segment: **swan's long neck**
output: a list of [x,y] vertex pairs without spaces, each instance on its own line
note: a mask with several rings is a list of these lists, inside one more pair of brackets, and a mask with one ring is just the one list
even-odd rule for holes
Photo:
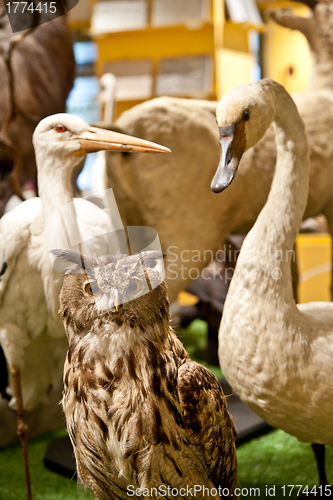
[[73,201],[73,194],[71,184],[71,175],[77,160],[70,156],[58,158],[59,157],[37,154],[36,153],[38,169],[38,183],[39,195],[43,204],[44,219],[46,220],[50,214],[64,205]]
[[[255,224],[244,243],[240,258],[243,263],[260,281],[262,291],[282,286],[287,289],[288,300],[292,298],[290,267],[290,262],[293,257],[293,247],[307,202],[309,175],[309,163],[307,142],[303,123],[292,100],[282,87],[269,87],[269,91],[274,93],[274,101],[276,106],[275,123],[277,154],[276,169],[268,199]],[[254,280],[253,286],[257,286]]]

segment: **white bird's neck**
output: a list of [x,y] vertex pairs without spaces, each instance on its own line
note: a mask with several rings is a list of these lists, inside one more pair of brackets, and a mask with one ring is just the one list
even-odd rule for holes
[[277,154],[276,169],[268,199],[255,224],[245,240],[239,259],[241,264],[258,276],[253,282],[253,286],[258,287],[256,281],[259,277],[262,292],[280,287],[286,288],[287,300],[292,300],[290,261],[293,256],[293,246],[300,226],[307,201],[309,177],[309,163],[307,142],[303,123],[292,100],[283,88],[268,86],[269,91],[274,93],[274,100],[276,108],[275,123]]
[[39,195],[43,204],[44,219],[46,220],[49,215],[62,206],[73,201],[73,195],[71,183],[71,177],[73,169],[76,163],[75,159],[71,156],[59,158],[52,156],[45,156],[41,158],[36,155],[38,167],[42,161],[42,166],[38,171],[38,183]]

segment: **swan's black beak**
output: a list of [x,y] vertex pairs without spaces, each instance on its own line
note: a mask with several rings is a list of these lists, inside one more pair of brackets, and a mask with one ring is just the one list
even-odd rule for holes
[[230,185],[234,178],[238,168],[241,159],[245,149],[245,145],[244,122],[242,121],[236,124],[226,127],[219,127],[220,135],[221,156],[217,170],[211,184],[211,188],[214,193],[220,193]]

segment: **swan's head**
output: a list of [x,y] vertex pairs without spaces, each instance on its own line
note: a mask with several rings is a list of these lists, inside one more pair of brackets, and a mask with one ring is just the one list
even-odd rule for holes
[[80,157],[92,152],[104,150],[127,152],[169,152],[169,149],[151,142],[115,132],[89,126],[84,120],[75,116],[64,113],[49,116],[42,120],[35,129],[33,136],[33,142],[36,154],[37,162],[41,166],[46,156],[63,159],[70,157],[79,161]]
[[216,113],[219,129],[221,152],[220,160],[217,171],[211,184],[212,192],[219,193],[229,186],[234,178],[243,154],[248,149],[255,145],[263,136],[274,119],[275,112],[274,99],[268,89],[271,84],[276,84],[271,80],[266,79],[255,83],[246,85],[233,89],[222,98],[218,105]]

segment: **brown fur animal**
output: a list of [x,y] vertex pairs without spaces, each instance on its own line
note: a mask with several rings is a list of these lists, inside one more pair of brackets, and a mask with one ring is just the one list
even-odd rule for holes
[[4,124],[11,112],[12,105],[10,93],[10,80],[11,76],[14,89],[14,97],[15,115],[6,132],[16,151],[20,152],[22,163],[21,168],[14,172],[15,180],[13,184],[13,166],[15,157],[12,149],[0,140],[0,216],[2,215],[6,203],[15,190],[14,185],[23,186],[27,180],[32,179],[36,182],[37,172],[32,139],[33,131],[40,120],[49,115],[65,111],[67,98],[74,81],[75,64],[72,43],[72,36],[66,21],[66,16],[62,16],[39,26],[16,45],[11,54],[12,75],[9,74],[5,61],[5,53],[13,35],[8,19],[3,6],[0,10],[0,86],[2,94],[0,102],[0,127]]
[[[234,439],[235,431],[220,384],[210,371],[190,359],[176,335],[169,325],[169,304],[165,286],[157,269],[157,263],[161,257],[160,252],[145,252],[139,255],[114,257],[86,258],[74,251],[56,251],[58,261],[62,262],[66,272],[60,298],[60,310],[69,342],[69,349],[64,370],[64,388],[63,405],[69,433],[75,452],[79,480],[87,487],[91,488],[98,500],[126,498],[140,487],[144,495],[154,498],[190,498],[194,495],[200,498],[234,498],[237,485],[236,453]],[[207,488],[204,492],[195,490],[195,485]]]

